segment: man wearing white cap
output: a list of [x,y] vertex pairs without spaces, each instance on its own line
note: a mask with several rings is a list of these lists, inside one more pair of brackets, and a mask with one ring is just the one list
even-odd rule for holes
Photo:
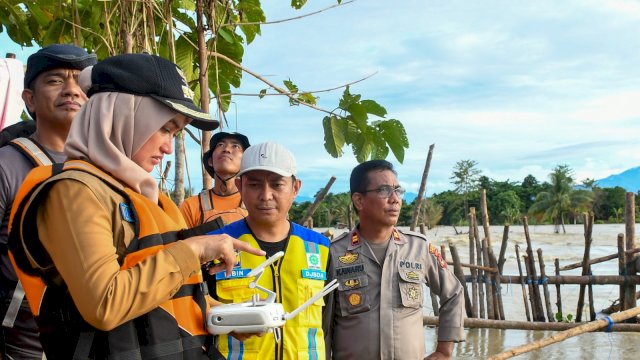
[[[249,215],[243,220],[228,225],[212,234],[224,233],[262,249],[270,256],[279,251],[284,251],[285,255],[266,268],[258,284],[276,293],[276,301],[283,304],[285,311],[290,312],[323,288],[326,277],[326,267],[329,249],[329,240],[320,234],[290,222],[287,218],[288,212],[301,187],[301,181],[296,178],[296,163],[292,154],[280,144],[268,142],[251,146],[245,151],[236,183]],[[282,330],[259,337],[246,338],[246,335],[220,336],[218,348],[229,359],[297,359],[301,357],[312,359],[324,359],[325,353],[322,326],[322,298],[286,323]],[[245,276],[255,267],[266,260],[266,257],[240,253],[231,276],[217,275],[215,281],[210,287],[215,289],[214,297],[225,303],[247,301],[255,291],[247,287],[252,278]],[[282,339],[275,340],[280,334]],[[267,296],[260,293],[261,298]]]

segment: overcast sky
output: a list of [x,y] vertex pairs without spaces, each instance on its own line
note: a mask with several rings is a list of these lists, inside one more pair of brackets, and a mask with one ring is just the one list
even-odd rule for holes
[[[377,72],[375,76],[352,87],[352,92],[377,101],[387,109],[389,117],[401,120],[408,134],[410,145],[402,165],[389,156],[397,167],[400,182],[413,192],[417,192],[429,145],[436,143],[428,184],[428,194],[453,188],[449,179],[454,164],[461,159],[475,159],[483,174],[495,179],[520,181],[529,173],[544,181],[554,165],[567,164],[574,169],[577,179],[602,178],[640,165],[640,1],[417,1],[358,0],[352,3],[295,21],[263,26],[261,35],[246,49],[243,65],[279,84],[289,78],[305,91],[335,87]],[[322,113],[301,107],[290,107],[286,99],[274,96],[262,98],[236,96],[229,115],[229,130],[246,133],[252,142],[277,141],[290,148],[298,160],[299,174],[303,181],[302,195],[313,195],[334,174],[337,178],[333,192],[347,191],[350,171],[357,163],[349,148],[339,160],[329,156],[323,147]],[[311,1],[300,11],[291,10],[287,1],[262,1],[268,21],[296,16],[333,5],[335,1]],[[192,143],[188,151],[192,184],[199,191],[201,181],[196,167],[200,157]],[[245,74],[240,93],[256,93],[266,86]],[[334,109],[341,91],[319,94],[321,108]],[[26,49],[17,56],[24,61],[34,50]],[[11,48],[4,33],[0,41],[2,48]]]

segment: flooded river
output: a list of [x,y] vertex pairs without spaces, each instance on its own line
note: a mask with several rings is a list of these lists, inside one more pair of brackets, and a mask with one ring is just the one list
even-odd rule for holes
[[[580,335],[527,354],[520,355],[514,359],[560,359],[564,360],[577,359],[640,359],[640,333],[610,333],[598,332]],[[509,349],[551,336],[556,332],[546,331],[480,329],[467,329],[467,342],[455,345],[454,356],[458,359],[484,359]],[[547,276],[554,274],[554,259],[558,258],[561,266],[581,261],[584,253],[584,230],[582,225],[566,225],[566,234],[553,234],[553,225],[530,226],[530,234],[534,251],[542,247]],[[617,233],[624,233],[624,224],[602,225],[595,224],[593,232],[593,240],[591,251],[591,258],[617,253]],[[462,262],[469,262],[469,252],[467,228],[457,228],[466,233],[456,235],[452,227],[439,227],[428,231],[427,236],[436,245],[447,245],[446,258],[451,259],[448,247],[450,243],[456,245]],[[502,293],[506,320],[527,321],[520,284],[502,283]],[[510,229],[503,275],[518,275],[514,245],[519,244],[521,254],[525,254],[526,244],[523,227],[514,225]],[[619,286],[615,285],[594,285],[594,307],[597,312],[611,305],[618,297]],[[575,317],[576,313],[579,285],[562,285],[561,294],[564,314],[571,314]],[[617,275],[619,270],[616,259],[591,266],[594,275]],[[503,231],[503,226],[492,226],[491,233],[493,251],[498,257]],[[424,332],[428,350],[434,348],[437,339],[435,329],[427,327]],[[550,286],[551,303],[554,315],[557,311],[555,286]],[[585,295],[585,304],[582,318],[588,320],[589,298]],[[425,304],[425,314],[434,315],[428,295]],[[581,275],[581,268],[563,272],[562,275]],[[640,232],[640,226],[636,225],[636,240]],[[469,274],[468,268],[464,273]]]

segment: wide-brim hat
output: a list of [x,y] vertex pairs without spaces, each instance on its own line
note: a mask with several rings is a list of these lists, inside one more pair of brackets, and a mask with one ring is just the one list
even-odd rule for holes
[[193,94],[181,69],[170,61],[155,55],[145,54],[124,54],[107,58],[93,67],[91,74],[91,86],[87,92],[87,96],[102,92],[121,92],[135,95],[151,97],[178,112],[192,119],[191,125],[202,130],[214,130],[219,126],[219,122],[213,119],[209,113],[204,112],[193,103]]
[[88,53],[83,49],[73,45],[61,44],[54,44],[42,48],[28,58],[26,71],[24,77],[24,87],[29,88],[31,84],[39,74],[52,69],[56,69],[60,68],[82,70],[86,67],[97,64],[97,55]]
[[238,140],[243,148],[243,151],[247,149],[250,145],[248,138],[244,135],[236,132],[229,133],[225,132],[219,132],[214,134],[210,140],[209,146],[209,150],[204,153],[202,157],[203,165],[205,169],[210,176],[213,177],[215,176],[215,171],[213,167],[209,164],[209,160],[214,150],[216,145],[222,140],[229,137],[236,138],[234,139]]

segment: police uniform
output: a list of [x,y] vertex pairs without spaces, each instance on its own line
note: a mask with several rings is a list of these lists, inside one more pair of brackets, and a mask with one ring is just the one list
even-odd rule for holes
[[[464,303],[462,286],[449,269],[436,247],[428,243],[422,234],[394,229],[386,253],[383,265],[379,263],[366,242],[356,229],[342,235],[331,242],[329,264],[327,270],[328,282],[337,277],[340,288],[327,296],[323,319],[327,357],[337,359],[423,359],[425,355],[425,343],[423,333],[422,308],[425,284],[440,297],[440,323],[438,334],[438,341],[463,341],[465,336],[463,329]],[[367,341],[353,341],[360,338]]]

